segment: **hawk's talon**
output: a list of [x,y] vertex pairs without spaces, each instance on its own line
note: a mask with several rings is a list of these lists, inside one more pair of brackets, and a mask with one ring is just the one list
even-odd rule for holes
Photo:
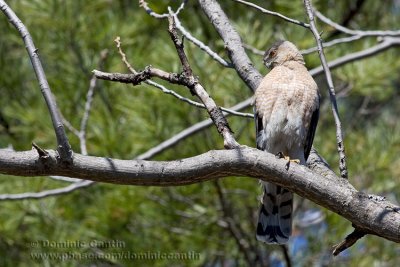
[[280,159],[284,159],[288,161],[287,162],[285,166],[286,166],[286,169],[288,169],[290,165],[291,162],[298,164],[300,164],[300,160],[298,159],[292,159],[288,156],[286,156],[282,153],[284,152],[279,152],[275,154],[276,157]]
[[286,156],[282,153],[284,152],[279,152],[274,155],[278,158],[281,159],[282,159],[282,158],[288,161],[288,165],[291,161],[292,162],[299,164],[300,164],[300,160],[298,159],[292,159],[288,156]]
[[283,158],[289,162],[291,162],[295,163],[300,164],[300,160],[298,159],[292,159],[288,156],[286,156]]

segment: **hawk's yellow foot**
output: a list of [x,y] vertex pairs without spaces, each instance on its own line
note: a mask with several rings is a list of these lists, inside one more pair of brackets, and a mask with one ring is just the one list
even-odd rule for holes
[[278,152],[275,156],[278,158],[282,158],[288,161],[287,163],[287,167],[290,163],[290,162],[294,162],[295,163],[300,164],[300,160],[298,159],[292,159],[288,156],[284,155],[283,152]]

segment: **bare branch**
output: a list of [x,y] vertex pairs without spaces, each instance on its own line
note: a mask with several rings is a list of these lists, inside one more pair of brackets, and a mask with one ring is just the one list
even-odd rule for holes
[[[139,0],[139,6],[145,9],[146,12],[151,16],[158,19],[164,19],[169,17],[170,15],[169,13],[159,14],[152,10],[148,5],[147,1],[143,0]],[[188,0],[183,0],[182,3],[174,14],[178,15],[184,8]]]
[[326,60],[323,49],[322,42],[321,38],[315,24],[313,10],[310,0],[304,0],[305,9],[309,19],[310,25],[310,29],[314,36],[317,43],[318,50],[320,58],[325,74],[329,90],[331,105],[336,127],[337,148],[339,155],[339,166],[341,177],[348,179],[348,175],[344,143],[340,119],[335,95],[335,91],[332,78],[329,67]]
[[[335,39],[331,41],[322,43],[323,48],[325,48],[333,46],[337,44],[344,43],[346,43],[361,39],[364,36],[360,36],[356,35],[358,36],[353,36]],[[265,52],[265,51],[260,50],[252,46],[247,44],[243,44],[244,48],[245,48],[255,54],[263,56]],[[301,50],[301,54],[305,55],[313,53],[318,51],[318,47],[317,46]]]
[[62,121],[65,127],[70,131],[76,136],[79,138],[80,133],[66,118],[61,114],[60,113]]
[[239,0],[233,0],[235,1],[251,7],[256,9],[260,11],[265,14],[271,15],[282,19],[288,22],[301,26],[305,28],[309,28],[310,26],[309,24],[287,17],[277,12],[270,11],[255,4],[247,1]]
[[321,13],[319,11],[315,10],[315,14],[320,20],[336,29],[337,30],[350,35],[356,35],[365,37],[370,36],[389,36],[396,37],[400,36],[400,30],[395,31],[365,30],[353,30],[340,25],[337,23],[328,18]]
[[2,0],[0,0],[0,10],[5,14],[9,21],[19,32],[24,42],[37,78],[44,98],[46,102],[51,117],[57,140],[58,147],[57,148],[60,158],[64,163],[69,164],[72,159],[72,150],[65,132],[60,113],[57,106],[49,85],[39,57],[38,50],[35,46],[27,28],[9,6]]
[[[364,0],[357,0],[350,3],[349,3],[348,7],[348,11],[341,20],[341,25],[344,26],[348,25],[352,20],[361,10],[366,1]],[[334,32],[330,33],[328,38],[334,37],[340,33],[340,31],[336,30]]]
[[[400,46],[400,38],[386,37],[384,37],[382,42],[374,46],[361,51],[345,55],[345,56],[341,57],[329,62],[328,64],[329,68],[336,68],[348,63],[353,62],[357,60],[369,57],[375,55],[388,49],[396,46]],[[324,71],[323,66],[320,66],[311,70],[310,69],[310,74],[314,76],[319,74],[323,72]]]
[[183,36],[201,49],[209,55],[216,61],[225,67],[232,68],[232,64],[228,62],[221,57],[209,47],[199,40],[191,35],[182,25],[176,14],[171,15],[174,17],[177,29],[181,32]]
[[287,161],[283,159],[278,159],[272,154],[252,148],[243,147],[239,149],[211,151],[194,157],[172,161],[123,160],[86,156],[75,153],[72,165],[67,167],[56,160],[55,150],[47,150],[50,156],[43,161],[38,159],[38,155],[36,151],[17,152],[0,150],[0,173],[9,175],[28,176],[41,176],[56,175],[74,177],[101,182],[131,185],[173,186],[191,184],[218,178],[230,176],[248,176],[277,184],[330,210],[337,213],[350,221],[358,228],[364,231],[400,243],[400,208],[385,200],[378,201],[355,189],[347,180],[337,177],[334,173],[317,162],[314,155],[309,156],[311,161],[316,160],[310,166],[311,170],[304,166],[292,164],[288,170],[284,169]]
[[85,188],[93,184],[94,184],[94,182],[89,180],[80,180],[79,182],[75,182],[65,187],[37,192],[31,192],[16,194],[0,194],[0,201],[7,200],[12,200],[33,199],[39,199],[51,196],[63,195],[64,194],[70,193],[76,190],[80,189]]
[[265,51],[263,51],[252,46],[248,44],[243,43],[243,47],[248,50],[254,54],[262,56],[265,54]]
[[[151,80],[147,80],[143,82],[147,84],[148,84],[160,90],[164,93],[171,95],[182,101],[199,108],[205,108],[204,104],[194,101],[179,94],[172,90],[168,89],[164,86]],[[115,41],[117,45],[118,51],[121,56],[122,60],[130,71],[135,74],[137,74],[137,72],[128,61],[125,54],[122,49],[122,44],[119,36],[115,40]],[[237,111],[222,107],[220,107],[222,111],[224,111],[227,113],[238,116],[250,118],[254,118],[254,115],[250,113],[245,113],[237,112]]]
[[[352,42],[360,39],[364,37],[363,36],[357,35],[353,36],[341,38],[338,38],[328,42],[323,42],[322,44],[323,48],[325,48],[333,46],[337,44],[344,43]],[[300,52],[304,55],[312,53],[318,51],[318,46],[316,46],[311,48],[302,50]]]
[[[81,153],[85,155],[87,155],[86,139],[86,130],[91,108],[92,107],[91,105],[93,101],[93,98],[94,92],[97,86],[97,79],[95,75],[92,75],[90,82],[89,90],[88,90],[85,104],[84,113],[82,117],[80,128],[79,136]],[[108,55],[108,50],[106,49],[101,52],[100,57],[99,64],[98,62],[99,69],[100,69],[104,68],[102,67]]]
[[180,40],[176,29],[175,22],[173,17],[168,17],[169,25],[169,32],[172,40],[174,44],[183,67],[183,75],[187,78],[189,82],[186,86],[199,98],[206,108],[206,109],[217,128],[218,132],[223,136],[224,142],[224,148],[230,149],[238,147],[239,145],[234,138],[233,133],[227,121],[219,107],[218,108],[216,104],[203,87],[194,76],[191,68],[183,48],[183,40]]
[[[81,182],[82,180],[77,178],[73,178],[60,176],[50,176],[48,177],[54,180],[66,182],[73,183]],[[0,197],[1,199],[1,194]]]
[[[38,199],[65,194],[72,192],[79,189],[85,188],[95,183],[96,182],[74,178],[58,176],[50,176],[51,179],[73,183],[67,186],[55,189],[46,190],[39,192],[30,192],[11,194],[0,194],[0,200],[10,200],[33,199]],[[81,123],[80,129],[79,131],[70,124],[70,122],[63,117],[61,117],[65,125],[69,129],[79,138],[81,151],[82,155],[87,155],[86,140],[86,130],[94,92],[96,85],[97,80],[94,74],[90,81],[90,84],[85,105],[85,108]],[[99,68],[101,68],[108,54],[108,50],[103,50],[100,55]],[[40,152],[42,149],[35,144],[32,146],[37,150],[39,154],[47,153],[47,151]]]
[[360,239],[366,235],[365,231],[361,231],[358,229],[354,229],[354,231],[350,234],[340,243],[334,246],[333,253],[331,253],[335,256],[339,255],[340,253],[353,245]]
[[252,91],[255,91],[261,81],[262,77],[258,70],[254,68],[254,66],[248,57],[243,47],[242,41],[239,35],[230,22],[228,18],[224,12],[221,8],[217,1],[213,0],[199,0],[201,7],[225,43],[225,47],[227,51],[233,65],[238,74],[241,78]]

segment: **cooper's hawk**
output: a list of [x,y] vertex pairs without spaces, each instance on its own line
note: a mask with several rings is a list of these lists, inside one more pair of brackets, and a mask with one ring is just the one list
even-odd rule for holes
[[[310,152],[319,116],[319,94],[317,85],[307,70],[303,57],[295,45],[288,41],[279,41],[266,51],[264,57],[264,64],[271,70],[263,79],[255,93],[255,109],[256,135],[257,148],[275,154],[281,153],[289,158],[298,160],[300,164],[305,165]],[[287,242],[291,234],[292,222],[293,193],[282,187],[262,181],[263,193],[256,236],[259,241],[275,244],[282,244]]]

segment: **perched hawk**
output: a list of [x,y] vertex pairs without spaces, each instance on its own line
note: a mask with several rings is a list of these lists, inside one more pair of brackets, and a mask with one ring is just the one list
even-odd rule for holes
[[[307,70],[303,57],[295,45],[288,41],[279,41],[266,51],[263,59],[265,66],[271,70],[263,79],[255,93],[255,115],[257,148],[275,154],[281,153],[292,160],[297,159],[301,165],[305,165],[310,152],[319,116],[319,94],[317,85]],[[263,189],[262,204],[260,210],[256,236],[262,242],[274,244],[283,244],[287,242],[291,234],[292,224],[293,193],[284,188],[267,182],[262,182]]]

